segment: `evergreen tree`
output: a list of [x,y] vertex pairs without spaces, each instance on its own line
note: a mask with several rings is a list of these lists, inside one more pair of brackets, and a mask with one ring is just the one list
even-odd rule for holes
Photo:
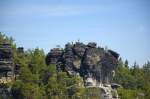
[[128,64],[128,60],[125,60],[125,67],[128,68],[129,68]]

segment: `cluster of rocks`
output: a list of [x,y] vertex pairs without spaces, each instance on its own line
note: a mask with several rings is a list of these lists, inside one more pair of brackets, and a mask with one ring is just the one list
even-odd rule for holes
[[87,44],[84,44],[80,42],[76,42],[75,44],[71,43],[66,44],[64,49],[56,48],[52,49],[47,55],[46,60],[47,65],[52,64],[56,64],[58,72],[59,71],[65,71],[70,75],[79,75],[81,79],[81,81],[83,81],[83,87],[89,88],[90,87],[98,87],[104,89],[105,94],[107,94],[108,99],[112,97],[111,92],[112,89],[114,89],[111,84],[112,78],[113,74],[114,76],[114,71],[117,65],[118,61],[119,54],[111,50],[105,50],[105,49],[101,47],[97,47],[97,45],[95,42],[91,42]]

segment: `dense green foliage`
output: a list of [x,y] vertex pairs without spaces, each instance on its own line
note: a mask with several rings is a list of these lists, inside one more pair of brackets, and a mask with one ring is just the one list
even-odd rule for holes
[[113,82],[117,83],[121,85],[123,86],[117,90],[119,91],[118,92],[121,98],[122,97],[124,99],[134,99],[138,97],[138,99],[150,99],[150,76],[149,78],[150,74],[150,62],[146,62],[148,63],[144,64],[144,66],[139,66],[135,61],[134,65],[129,68],[127,60],[124,63],[120,57],[119,61],[118,66],[116,70],[116,74],[114,78],[113,77]]
[[81,90],[78,90],[76,85],[74,84],[77,84],[79,80],[78,81],[78,77],[69,76],[64,72],[57,72],[56,70],[56,66],[52,64],[48,66],[45,63],[45,56],[43,51],[37,48],[35,49],[26,51],[24,54],[17,53],[17,55],[15,58],[15,62],[21,66],[19,76],[13,84],[12,87],[13,98],[16,99],[60,99],[59,97],[64,95],[73,96],[71,95],[75,95]]
[[[0,43],[5,42],[3,41],[7,42],[12,43],[14,64],[19,64],[20,66],[20,71],[19,76],[15,77],[17,78],[8,86],[11,86],[11,90],[12,94],[11,99],[62,99],[66,97],[71,98],[71,96],[78,97],[83,96],[86,92],[86,90],[78,87],[79,79],[79,77],[75,76],[69,76],[64,72],[57,72],[56,67],[56,66],[52,64],[48,66],[46,65],[45,60],[45,55],[43,50],[38,48],[30,50],[28,50],[23,53],[18,53],[13,39],[6,36],[1,33],[0,34]],[[137,65],[136,62],[133,66],[129,66],[127,59],[124,63],[120,57],[119,61],[118,66],[116,70],[116,74],[114,78],[113,77],[113,82],[120,84],[122,87],[118,89],[119,96],[123,99],[134,99],[138,97],[138,99],[150,99],[150,70],[150,62],[148,62],[142,66]]]

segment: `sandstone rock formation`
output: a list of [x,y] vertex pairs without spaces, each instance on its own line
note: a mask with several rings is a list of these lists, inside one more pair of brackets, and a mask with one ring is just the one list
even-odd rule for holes
[[63,50],[59,48],[55,48],[51,50],[48,54],[46,58],[46,62],[47,66],[49,64],[56,64],[60,58],[63,51]]
[[12,56],[12,52],[11,45],[6,43],[2,43],[4,44],[0,44],[0,83],[5,83],[9,82],[12,78],[13,74],[13,67]]
[[2,43],[1,45],[0,43],[0,93],[2,97],[3,95],[3,99],[8,99],[8,97],[10,94],[10,93],[6,85],[4,84],[11,82],[12,80],[14,75],[12,74],[14,74],[13,70],[14,70],[12,58],[12,49],[10,44],[6,43]]
[[67,43],[64,49],[60,49],[56,48],[52,49],[48,54],[46,58],[46,63],[49,64],[56,64],[57,66],[58,71],[65,71],[70,75],[75,75],[79,74],[81,78],[84,82],[84,87],[88,88],[91,87],[98,87],[104,90],[105,94],[107,94],[108,98],[108,99],[112,97],[111,92],[112,89],[111,84],[112,77],[114,73],[114,69],[116,68],[118,60],[119,54],[111,50],[104,50],[104,48],[98,47],[97,48],[97,44],[95,42],[91,42],[87,44],[87,45],[80,42],[76,42],[75,44]]

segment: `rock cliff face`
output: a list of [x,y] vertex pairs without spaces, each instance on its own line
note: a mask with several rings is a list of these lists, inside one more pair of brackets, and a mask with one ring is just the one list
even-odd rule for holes
[[[66,44],[64,49],[60,49],[56,48],[51,50],[48,54],[46,58],[46,63],[49,64],[56,64],[57,66],[58,71],[65,71],[70,75],[75,75],[79,74],[82,79],[83,79],[84,83],[84,87],[100,87],[106,90],[107,89],[111,89],[109,88],[109,84],[111,87],[111,83],[112,77],[114,73],[114,69],[116,68],[118,60],[119,54],[111,50],[104,50],[104,48],[98,47],[97,48],[97,44],[93,42],[88,43],[87,45],[80,42],[76,42],[75,44],[69,44],[71,43]],[[106,87],[108,88],[105,89],[105,87]],[[106,84],[108,86],[105,86]]]
[[2,43],[1,45],[0,43],[0,95],[5,99],[7,99],[10,94],[9,90],[8,92],[8,87],[4,84],[11,82],[13,78],[14,74],[13,76],[14,72],[12,71],[14,70],[12,58],[12,49],[10,44],[6,43]]
[[13,67],[12,56],[12,52],[11,45],[6,43],[2,43],[4,44],[0,44],[0,85],[2,83],[6,83],[10,81],[13,75]]

